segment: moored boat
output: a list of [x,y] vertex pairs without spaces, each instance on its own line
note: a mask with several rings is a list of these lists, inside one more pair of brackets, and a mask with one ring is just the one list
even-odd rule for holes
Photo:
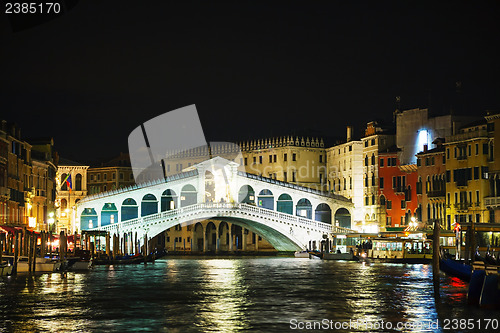
[[[35,266],[35,272],[45,273],[50,272],[55,272],[60,270],[62,264],[59,259],[45,258],[38,258],[37,256]],[[19,273],[26,273],[31,271],[29,265],[29,258],[25,256],[20,256],[17,261],[17,265],[16,272]],[[14,258],[13,256],[4,256],[13,262]]]
[[76,249],[74,254],[72,257],[68,257],[67,260],[67,269],[76,271],[89,270],[92,266],[92,262],[91,255],[89,250],[84,250]]
[[12,272],[13,266],[9,263],[11,262],[6,261],[2,261],[0,264],[0,276],[7,276],[12,274]]
[[395,263],[422,264],[430,263],[432,260],[432,241],[423,239],[405,238],[375,238],[373,242],[372,248],[367,251],[367,258],[376,261]]
[[308,251],[296,251],[294,254],[295,258],[309,258],[309,255]]
[[338,252],[336,253],[324,253],[323,255],[323,259],[328,260],[346,260],[350,261],[351,260],[355,260],[353,253],[344,253]]

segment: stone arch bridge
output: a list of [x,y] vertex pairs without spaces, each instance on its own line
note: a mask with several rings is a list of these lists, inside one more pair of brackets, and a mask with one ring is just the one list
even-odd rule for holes
[[[317,245],[326,236],[336,233],[351,233],[350,225],[335,226],[336,214],[340,214],[344,223],[346,212],[352,215],[353,203],[344,197],[238,171],[238,164],[219,157],[215,157],[186,169],[181,173],[153,182],[149,182],[122,189],[114,190],[89,196],[79,201],[77,205],[77,218],[81,230],[94,230],[107,231],[118,236],[135,234],[140,241],[146,235],[151,238],[170,228],[180,224],[185,225],[195,224],[200,221],[211,219],[229,222],[249,230],[263,237],[278,251],[292,251],[310,248],[313,241]],[[219,229],[216,233],[218,247],[219,241]],[[231,237],[231,227],[227,231]],[[205,240],[203,249],[207,249]]]

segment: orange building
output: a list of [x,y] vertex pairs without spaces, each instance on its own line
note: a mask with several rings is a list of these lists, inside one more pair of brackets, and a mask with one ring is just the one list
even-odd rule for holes
[[[401,165],[398,156],[399,150],[395,145],[384,152],[379,152],[379,203],[381,208],[380,217],[385,216],[386,226],[386,231],[395,230],[402,230],[408,226],[410,226],[410,222],[417,222],[419,214],[416,188],[417,180],[417,168],[415,164]],[[371,181],[366,178],[365,182]],[[391,229],[393,228],[401,228],[399,229]]]

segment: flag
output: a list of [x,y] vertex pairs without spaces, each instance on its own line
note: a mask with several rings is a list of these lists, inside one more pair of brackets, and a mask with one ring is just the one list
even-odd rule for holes
[[70,175],[71,174],[67,174],[63,181],[61,183],[61,189],[63,187]]
[[70,192],[71,192],[72,188],[72,186],[71,175],[68,175],[67,179],[66,177],[66,184]]

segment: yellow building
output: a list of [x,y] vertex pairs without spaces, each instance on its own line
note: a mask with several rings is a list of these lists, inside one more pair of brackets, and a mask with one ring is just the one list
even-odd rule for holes
[[[352,220],[356,226],[362,226],[362,222],[364,217],[363,211],[363,142],[360,140],[353,140],[352,135],[352,127],[348,126],[347,131],[346,142],[334,146],[326,149],[327,161],[327,175],[328,189],[336,194],[341,195],[351,200],[354,204],[354,211]],[[351,221],[351,216],[347,210],[343,211],[345,221]],[[349,228],[354,227],[353,223],[345,224],[339,222],[339,226],[347,227]]]
[[445,149],[446,171],[446,221],[445,225],[447,229],[453,228],[456,223],[465,224],[490,222],[490,217],[485,204],[485,198],[489,196],[489,182],[488,178],[490,162],[493,156],[493,147],[490,143],[490,139],[488,133],[486,120],[483,119],[477,122],[472,123],[461,128],[457,134],[446,137],[444,145]]
[[239,144],[243,157],[242,165],[247,173],[249,173],[323,191],[327,190],[326,169],[326,153],[323,140],[317,138],[282,137],[246,142]]
[[[75,207],[77,202],[87,196],[87,170],[89,166],[76,162],[62,158],[60,158],[58,165],[56,177],[56,209],[56,232],[64,231],[67,233],[73,233],[79,229],[79,222],[76,218],[76,212]],[[72,187],[70,192],[70,190],[64,181],[69,173],[71,176]]]
[[489,115],[485,117],[487,121],[487,129],[489,137],[489,145],[490,155],[489,172],[490,194],[489,196],[485,198],[485,202],[490,214],[490,222],[500,224],[500,114],[495,114],[493,115]]
[[236,144],[226,143],[211,143],[210,150],[206,147],[193,149],[185,151],[172,153],[165,161],[165,172],[167,176],[179,173],[186,168],[216,156],[240,163],[239,170],[260,176],[278,180],[323,191],[327,189],[326,172],[326,153],[323,140],[318,138],[289,137],[271,138],[247,141]]
[[32,178],[33,194],[31,211],[33,221],[36,222],[36,231],[50,231],[50,215],[54,216],[55,212],[56,192],[56,170],[57,156],[54,150],[54,142],[52,138],[30,140],[32,147]]
[[365,136],[361,139],[363,150],[363,198],[364,196],[362,213],[364,217],[360,225],[358,221],[357,229],[367,232],[374,232],[385,231],[386,223],[386,215],[385,206],[380,204],[379,199],[380,182],[379,175],[379,153],[386,151],[395,145],[396,141],[396,136],[391,132],[381,127],[373,121],[368,123],[365,132]]
[[116,158],[106,163],[99,167],[90,167],[87,171],[87,187],[89,195],[130,186],[135,184],[135,182],[132,169],[130,165],[130,160],[128,154],[124,154],[122,153]]
[[[326,171],[326,153],[323,140],[318,138],[293,137],[292,136],[245,141],[237,144],[227,143],[211,143],[209,147],[203,147],[177,152],[170,152],[168,158],[164,160],[164,171],[167,176],[179,173],[183,170],[203,161],[218,156],[240,163],[239,170],[256,175],[324,191],[327,190]],[[165,239],[158,238],[159,244],[164,245],[168,251],[201,251],[196,241],[198,229],[211,233],[215,236],[215,232],[220,232],[220,251],[274,251],[273,247],[264,239],[248,230],[229,223],[213,220],[207,220],[191,226],[180,226],[168,229],[165,235]],[[207,251],[215,250],[215,245],[209,236]],[[230,226],[232,242],[227,238],[229,234],[227,231]],[[90,176],[98,169],[89,169]],[[89,189],[94,184],[90,178]]]
[[31,145],[27,142],[21,139],[21,132],[20,128],[13,124],[9,124],[5,121],[2,121],[2,126],[0,130],[2,153],[3,157],[0,161],[1,168],[3,174],[0,191],[1,201],[0,209],[2,210],[2,224],[7,225],[25,227],[32,229],[36,229],[36,224],[32,214],[32,199],[34,195],[32,180],[32,170]]

